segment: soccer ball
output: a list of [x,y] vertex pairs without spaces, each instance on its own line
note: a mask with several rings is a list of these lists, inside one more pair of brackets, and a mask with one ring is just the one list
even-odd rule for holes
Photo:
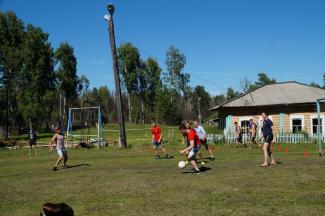
[[184,161],[179,161],[178,166],[178,167],[182,169],[183,168],[187,165],[186,164]]

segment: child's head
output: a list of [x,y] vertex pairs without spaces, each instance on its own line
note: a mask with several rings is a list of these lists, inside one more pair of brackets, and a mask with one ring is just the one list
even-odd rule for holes
[[42,210],[40,214],[40,216],[74,216],[74,212],[72,208],[66,204],[64,203],[60,203],[56,204],[52,203],[46,203],[44,204],[43,205]]

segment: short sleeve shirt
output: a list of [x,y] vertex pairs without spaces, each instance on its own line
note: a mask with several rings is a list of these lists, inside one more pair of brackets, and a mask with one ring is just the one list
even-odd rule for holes
[[195,130],[200,140],[204,140],[206,135],[206,133],[204,129],[200,124],[199,126],[195,128]]
[[191,129],[188,133],[188,140],[190,141],[194,141],[194,147],[198,147],[201,143],[200,142],[199,136],[198,138],[196,131],[193,129]]
[[157,127],[151,128],[151,131],[154,137],[154,141],[159,141],[159,140],[161,136],[161,128],[159,126],[155,126]]
[[273,132],[272,130],[273,122],[269,119],[263,121],[263,126],[262,130],[263,132],[263,136],[267,136],[272,134]]

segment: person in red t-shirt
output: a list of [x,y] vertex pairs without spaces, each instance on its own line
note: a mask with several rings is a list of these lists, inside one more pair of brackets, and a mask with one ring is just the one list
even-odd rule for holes
[[155,149],[156,153],[156,159],[160,159],[160,154],[159,156],[158,148],[160,147],[162,151],[166,154],[166,158],[171,158],[168,154],[166,150],[162,145],[162,139],[163,135],[160,127],[154,122],[153,121],[151,130],[152,134],[152,143]]
[[191,128],[191,126],[189,122],[187,122],[186,125],[186,130],[190,144],[189,146],[179,152],[182,154],[184,154],[184,153],[188,154],[188,160],[191,161],[192,166],[194,167],[194,171],[196,174],[200,174],[200,171],[197,165],[196,159],[196,155],[200,149],[201,145],[200,140],[195,130]]

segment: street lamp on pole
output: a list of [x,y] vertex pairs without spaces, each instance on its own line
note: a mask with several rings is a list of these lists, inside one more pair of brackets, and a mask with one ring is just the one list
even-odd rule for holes
[[122,147],[126,148],[127,146],[125,130],[124,114],[123,110],[122,101],[122,97],[120,83],[119,71],[118,67],[117,56],[116,48],[114,31],[113,14],[115,10],[114,5],[110,2],[107,6],[107,7],[109,14],[104,16],[104,19],[107,20],[108,24],[109,36],[111,49],[114,74],[115,87],[117,104],[118,119],[119,127],[119,146]]
[[200,124],[201,124],[202,114],[201,116],[200,103],[201,97],[199,97],[198,100],[198,119]]

